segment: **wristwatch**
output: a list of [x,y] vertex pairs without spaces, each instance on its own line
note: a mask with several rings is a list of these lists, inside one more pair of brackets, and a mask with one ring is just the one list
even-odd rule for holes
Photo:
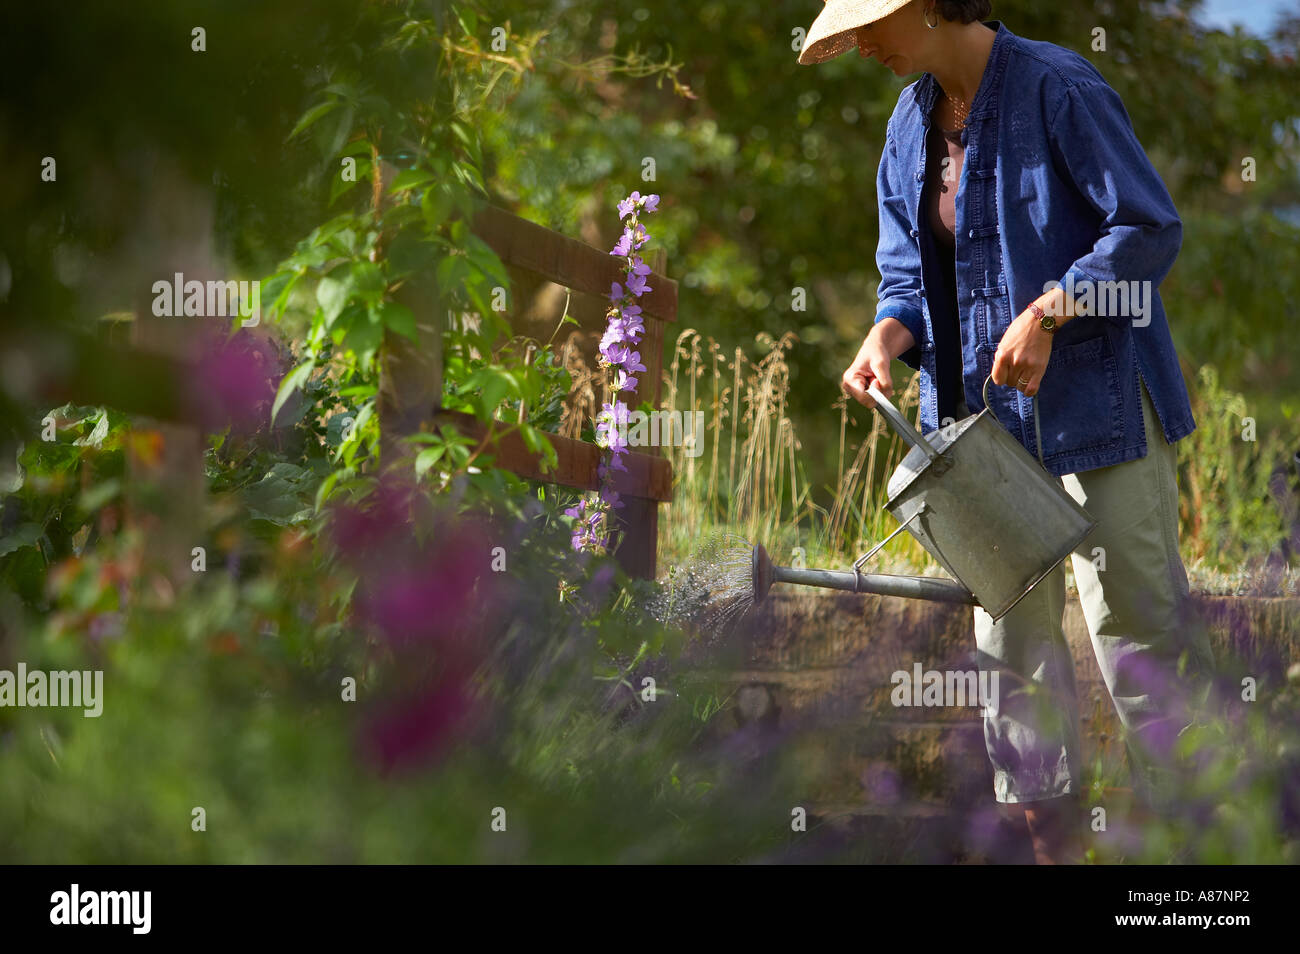
[[1036,303],[1030,303],[1028,309],[1038,318],[1041,328],[1049,333],[1054,333],[1057,327],[1057,323],[1054,317],[1046,314],[1040,306]]

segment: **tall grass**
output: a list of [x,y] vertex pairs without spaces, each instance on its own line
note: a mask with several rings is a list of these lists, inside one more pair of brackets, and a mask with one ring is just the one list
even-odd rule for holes
[[[898,525],[886,508],[885,484],[908,448],[876,412],[869,413],[865,434],[852,418],[844,395],[826,409],[839,415],[835,484],[814,489],[800,439],[787,412],[790,383],[787,355],[798,339],[790,332],[778,339],[758,334],[752,358],[739,345],[730,351],[691,328],[678,335],[664,378],[663,410],[705,413],[705,447],[693,457],[681,445],[661,448],[674,464],[674,500],[660,509],[660,566],[682,561],[702,537],[714,531],[736,532],[753,543],[763,543],[778,563],[794,563],[800,547],[808,566],[845,567]],[[1268,587],[1274,592],[1297,592],[1298,567],[1286,565],[1277,548],[1288,527],[1281,510],[1295,505],[1287,444],[1277,433],[1261,434],[1256,441],[1242,440],[1242,421],[1249,413],[1244,397],[1222,387],[1212,366],[1199,370],[1192,398],[1198,430],[1178,443],[1182,551],[1195,585],[1222,590],[1227,580],[1258,579],[1266,562],[1271,566]],[[941,569],[909,534],[899,534],[873,558],[870,570],[941,575]],[[895,398],[900,411],[915,424],[920,373],[912,372]],[[814,434],[810,448],[826,437]]]
[[[704,411],[705,443],[701,451],[673,445],[662,449],[674,464],[675,498],[661,513],[660,547],[664,566],[684,558],[701,538],[714,531],[735,532],[755,543],[763,543],[777,562],[794,563],[798,547],[808,565],[834,566],[850,563],[895,525],[886,508],[882,486],[906,447],[873,413],[869,432],[853,440],[845,397],[827,407],[839,413],[839,447],[835,486],[822,486],[820,499],[832,501],[829,509],[817,502],[799,438],[788,415],[789,371],[786,357],[798,338],[791,332],[776,340],[764,332],[756,337],[757,352],[751,359],[740,346],[729,352],[691,328],[678,335],[664,378],[666,390],[662,408],[687,414]],[[875,565],[919,571],[926,562],[923,549],[910,538],[900,535],[877,555]],[[914,374],[898,398],[901,411],[909,416],[917,401],[919,382]]]

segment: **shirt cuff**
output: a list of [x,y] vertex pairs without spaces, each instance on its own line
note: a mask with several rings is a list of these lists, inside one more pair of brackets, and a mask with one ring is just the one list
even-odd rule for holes
[[[1090,275],[1076,264],[1071,266],[1060,282],[1062,289],[1074,302],[1072,317],[1082,316],[1084,317],[1096,315],[1096,307],[1097,281]],[[1081,299],[1084,289],[1090,289],[1092,293]]]
[[920,309],[906,304],[895,299],[891,299],[879,303],[875,320],[877,324],[885,318],[892,317],[902,322],[912,335],[915,345],[897,357],[913,370],[919,370],[921,365],[921,346],[925,336],[925,328],[923,315]]
[[892,317],[900,321],[911,333],[916,347],[919,348],[925,338],[923,315],[919,308],[896,300],[887,300],[879,303],[875,320],[877,324],[885,318]]

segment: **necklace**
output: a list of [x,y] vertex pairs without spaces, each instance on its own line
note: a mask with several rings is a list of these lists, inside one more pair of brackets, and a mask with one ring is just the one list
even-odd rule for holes
[[969,111],[968,105],[962,99],[949,95],[945,90],[944,95],[953,106],[955,116],[957,120],[957,126],[958,130],[962,129],[966,126],[966,121]]

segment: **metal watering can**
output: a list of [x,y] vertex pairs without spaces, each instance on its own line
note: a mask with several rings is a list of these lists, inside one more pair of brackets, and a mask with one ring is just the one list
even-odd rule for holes
[[[1036,396],[1032,406],[1039,457],[1038,462],[1001,426],[987,404],[991,374],[983,384],[984,410],[924,437],[873,385],[867,391],[899,436],[912,445],[887,484],[887,507],[901,525],[854,563],[852,572],[793,568],[773,564],[761,544],[754,548],[752,564],[755,602],[762,602],[774,581],[945,602],[978,604],[997,621],[1083,541],[1098,524],[1044,469]],[[865,562],[900,531],[906,528],[955,580],[861,573]]]

